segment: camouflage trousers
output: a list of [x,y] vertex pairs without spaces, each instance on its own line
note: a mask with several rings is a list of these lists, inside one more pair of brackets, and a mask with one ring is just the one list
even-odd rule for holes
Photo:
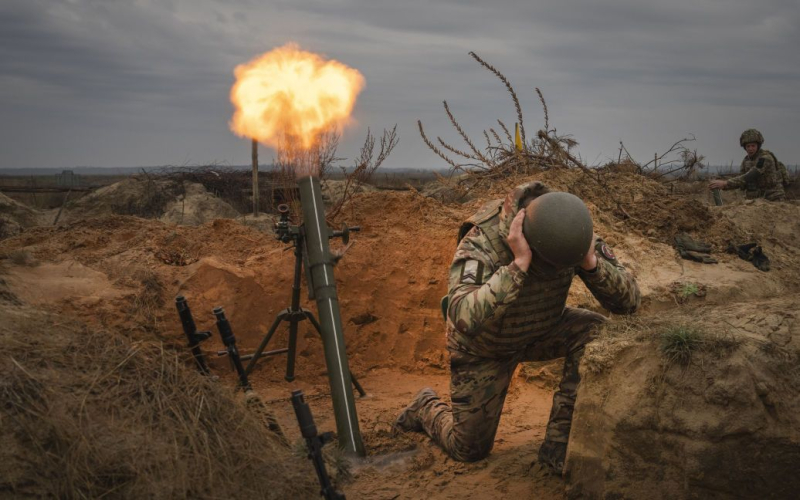
[[496,359],[475,356],[449,348],[451,361],[451,406],[436,397],[418,410],[418,418],[425,432],[454,459],[467,462],[481,459],[487,456],[491,451],[511,378],[520,361],[542,361],[565,357],[562,379],[553,399],[553,403],[546,432],[545,441],[567,443],[570,431],[577,389],[580,379],[578,367],[585,345],[593,339],[597,328],[606,319],[601,315],[584,309],[566,308],[559,323],[547,333],[513,357]]
[[750,189],[746,190],[745,195],[746,199],[756,199],[763,198],[769,201],[785,201],[785,190],[781,187],[767,190]]

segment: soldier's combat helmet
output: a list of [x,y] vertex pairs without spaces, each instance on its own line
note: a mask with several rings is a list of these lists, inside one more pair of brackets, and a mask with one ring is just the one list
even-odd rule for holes
[[764,138],[760,131],[753,129],[747,129],[741,134],[740,139],[740,146],[745,147],[749,143],[757,143],[760,147],[764,142]]
[[593,224],[589,210],[580,198],[565,192],[552,192],[537,197],[527,205],[523,226],[523,233],[534,254],[549,264],[558,268],[574,267],[582,261],[590,247],[593,236]]

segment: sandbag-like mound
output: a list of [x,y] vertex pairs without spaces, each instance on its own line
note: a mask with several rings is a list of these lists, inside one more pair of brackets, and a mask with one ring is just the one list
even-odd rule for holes
[[235,218],[240,215],[233,207],[221,199],[207,192],[201,183],[184,182],[184,193],[166,205],[164,215],[159,219],[165,222],[183,225],[197,226],[215,219],[224,218]]
[[182,182],[173,178],[154,176],[134,176],[104,187],[67,205],[62,216],[63,222],[113,215],[129,215],[144,218],[159,219],[176,224],[189,225],[198,225],[217,218],[233,218],[239,215],[228,203],[208,193],[202,185],[191,182]]
[[800,489],[800,476],[796,473],[800,456],[800,326],[794,318],[799,305],[796,299],[774,299],[760,304],[757,310],[745,302],[714,309],[707,318],[701,314],[678,323],[618,323],[586,349],[567,462],[569,498],[671,499],[698,498],[793,498]]
[[258,413],[248,411],[228,389],[215,384],[193,371],[176,354],[155,343],[133,343],[116,334],[89,329],[0,298],[0,393],[2,400],[0,414],[0,496],[19,498],[275,498],[315,498],[319,488],[311,464],[302,457],[294,456]]
[[17,235],[21,233],[24,228],[40,224],[41,212],[16,201],[0,193],[0,239]]
[[374,186],[356,181],[349,182],[344,180],[325,179],[321,184],[321,193],[323,201],[327,206],[336,206],[342,203],[343,198],[348,198],[357,193],[372,192],[378,190]]

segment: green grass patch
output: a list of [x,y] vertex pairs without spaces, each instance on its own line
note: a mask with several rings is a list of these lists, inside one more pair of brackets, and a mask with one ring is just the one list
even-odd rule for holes
[[679,285],[676,291],[679,297],[684,298],[684,299],[697,294],[700,290],[696,283],[686,282]]
[[684,365],[688,364],[691,360],[693,353],[702,347],[705,341],[705,335],[703,331],[694,327],[683,325],[675,325],[669,327],[660,333],[661,342],[661,352],[670,363],[676,363]]

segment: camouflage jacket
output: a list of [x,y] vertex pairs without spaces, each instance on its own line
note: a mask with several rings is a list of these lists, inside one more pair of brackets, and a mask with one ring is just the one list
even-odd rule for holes
[[460,241],[450,268],[448,301],[448,344],[450,348],[478,356],[496,358],[514,356],[558,323],[565,307],[568,293],[574,275],[578,274],[592,293],[605,308],[615,313],[625,314],[634,312],[640,304],[640,294],[635,280],[616,259],[614,255],[602,239],[598,239],[595,246],[598,263],[597,269],[590,273],[578,267],[555,272],[540,270],[533,263],[526,273],[513,264],[514,257],[506,242],[511,222],[519,209],[521,200],[532,192],[545,193],[547,188],[537,182],[516,188],[502,204],[498,201],[488,204],[471,220],[475,223]]
[[748,155],[743,159],[740,169],[740,175],[727,181],[726,189],[745,189],[747,199],[758,198],[765,198],[772,201],[784,200],[785,194],[781,175],[774,160],[774,156],[767,150],[760,149],[751,159]]

